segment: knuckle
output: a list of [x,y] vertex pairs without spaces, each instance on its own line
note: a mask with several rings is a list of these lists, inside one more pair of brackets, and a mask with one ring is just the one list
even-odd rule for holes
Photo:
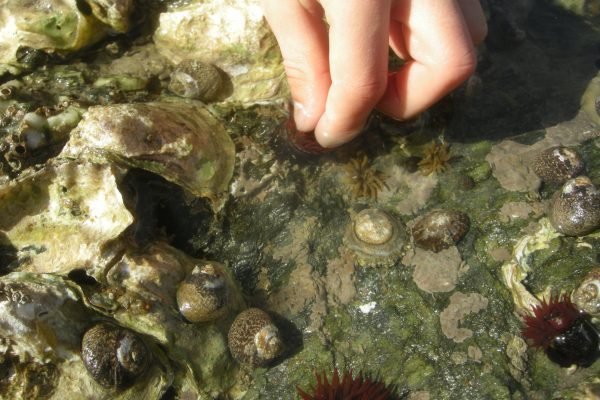
[[472,47],[466,54],[459,56],[452,57],[447,59],[443,66],[445,70],[447,75],[453,80],[461,81],[467,78],[475,72],[477,65],[477,58],[475,50]]
[[329,70],[324,70],[314,69],[314,66],[312,66],[305,60],[294,59],[286,58],[283,63],[286,73],[287,78],[291,81],[304,82],[308,82],[315,81],[321,79],[328,79],[329,74]]
[[387,83],[387,74],[375,74],[374,76],[366,78],[360,78],[347,81],[334,82],[333,87],[348,95],[362,100],[368,103],[375,103],[381,98],[385,90]]

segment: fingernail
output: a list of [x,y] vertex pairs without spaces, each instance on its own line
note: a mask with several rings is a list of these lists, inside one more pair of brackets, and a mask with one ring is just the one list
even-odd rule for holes
[[296,128],[300,131],[306,132],[314,130],[314,126],[311,123],[311,118],[310,114],[308,114],[304,105],[298,102],[294,102],[294,119],[296,126]]
[[331,148],[338,147],[350,141],[360,133],[361,129],[343,132],[331,132],[324,130],[319,130],[318,127],[315,131],[315,136],[319,144],[323,147],[327,148]]
[[326,113],[319,121],[315,130],[315,137],[320,145],[326,148],[331,148],[340,146],[350,141],[361,133],[364,124],[358,126],[357,128],[344,131],[337,131],[331,128],[336,126],[334,124]]

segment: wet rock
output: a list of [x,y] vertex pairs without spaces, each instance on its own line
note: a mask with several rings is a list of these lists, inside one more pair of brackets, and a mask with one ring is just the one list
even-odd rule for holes
[[440,313],[440,321],[442,331],[447,338],[451,339],[456,343],[461,343],[474,335],[471,329],[460,327],[460,324],[464,318],[470,314],[478,312],[488,307],[488,299],[477,293],[467,293],[455,292],[450,298],[450,304]]

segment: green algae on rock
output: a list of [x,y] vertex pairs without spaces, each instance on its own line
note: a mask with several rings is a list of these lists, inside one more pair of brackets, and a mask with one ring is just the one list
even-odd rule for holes
[[155,173],[181,186],[195,195],[210,199],[215,210],[220,209],[224,203],[233,171],[235,155],[233,142],[219,121],[205,108],[200,105],[184,102],[159,102],[90,107],[75,130],[71,131],[71,138],[63,150],[62,157],[89,157],[97,161],[105,162],[116,161],[128,166],[144,169]]

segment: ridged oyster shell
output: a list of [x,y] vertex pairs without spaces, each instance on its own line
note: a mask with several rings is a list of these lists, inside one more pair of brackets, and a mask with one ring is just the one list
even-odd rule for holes
[[90,107],[77,127],[72,131],[70,140],[63,151],[63,156],[70,157],[88,156],[97,161],[116,161],[132,167],[141,168],[155,173],[183,187],[195,195],[210,198],[215,209],[219,209],[226,193],[232,176],[235,158],[234,144],[222,125],[207,109],[201,106],[184,102],[156,102],[141,104],[124,104]]
[[161,54],[176,64],[185,59],[192,59],[215,65],[226,73],[230,79],[233,87],[233,92],[227,100],[249,104],[265,101],[287,99],[289,92],[286,82],[282,60],[275,38],[264,17],[258,0],[192,0],[184,2],[176,2],[170,5],[166,12],[160,14],[157,28],[154,33],[153,40]]
[[39,49],[50,52],[55,51],[71,52],[95,43],[106,36],[109,30],[124,32],[129,29],[129,17],[133,9],[133,0],[92,0],[83,3],[90,9],[80,8],[77,0],[62,0],[58,1],[38,0],[0,0],[0,68],[0,75],[6,72],[18,73],[23,63],[19,56],[19,52],[26,48]]
[[[40,171],[21,177],[16,181],[0,186],[0,244],[14,246],[18,252],[19,262],[19,269],[45,273],[67,274],[74,268],[93,269],[100,268],[102,264],[101,260],[108,244],[118,237],[133,221],[133,217],[126,208],[117,186],[119,175],[113,166],[93,164],[86,162],[68,162],[64,160],[51,163]],[[95,271],[89,271],[89,275],[96,275]]]
[[213,322],[198,324],[188,323],[179,313],[176,298],[178,286],[196,266],[214,262],[193,258],[163,242],[153,242],[141,249],[134,247],[125,249],[122,256],[105,272],[105,277],[100,280],[101,285],[79,288],[85,304],[122,326],[151,337],[163,347],[169,355],[176,355],[179,364],[187,366],[182,369],[193,377],[202,376],[202,386],[195,389],[200,399],[213,398],[207,393],[224,393],[234,384],[237,371],[233,366],[234,362],[229,356],[227,344],[227,332],[234,317],[245,305],[240,289],[226,265],[219,264],[230,287],[228,299],[229,303],[227,313]]
[[[148,348],[152,353],[153,362],[149,365],[144,377],[125,390],[116,391],[112,388],[102,388],[84,368],[80,350],[81,339],[86,329],[95,323],[97,317],[85,308],[72,284],[55,275],[15,272],[0,278],[0,334],[3,346],[10,348],[9,354],[3,356],[14,357],[10,361],[19,372],[14,378],[3,381],[3,394],[11,398],[40,398],[42,394],[44,398],[57,399],[73,398],[75,392],[78,398],[96,399],[101,398],[121,399],[160,398],[173,383],[173,371],[169,361],[161,350],[148,339]],[[37,383],[21,376],[28,374],[22,371],[29,369],[54,372],[48,376],[36,376]],[[35,392],[35,385],[44,380],[44,393]],[[34,397],[22,396],[33,386]]]

